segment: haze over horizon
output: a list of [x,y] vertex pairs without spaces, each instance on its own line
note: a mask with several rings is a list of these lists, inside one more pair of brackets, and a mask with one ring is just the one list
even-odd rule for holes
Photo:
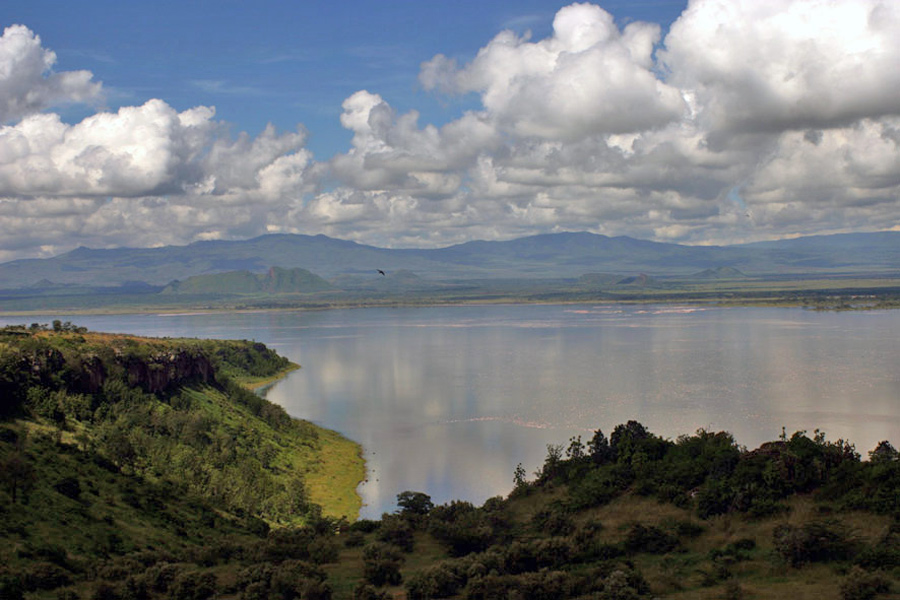
[[573,4],[539,1],[443,4],[402,1],[380,5],[377,13],[357,0],[325,6],[314,3],[148,3],[9,1],[0,13],[0,261],[57,255],[80,246],[95,248],[182,245],[201,240],[250,238],[269,233],[321,234],[380,247],[442,247],[472,240],[499,240],[560,231],[579,231],[685,244],[731,244],[819,234],[900,230],[900,3],[889,0],[670,0]]

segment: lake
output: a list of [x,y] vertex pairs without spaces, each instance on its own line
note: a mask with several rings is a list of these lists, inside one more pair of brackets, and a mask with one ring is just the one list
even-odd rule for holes
[[900,446],[900,311],[816,312],[796,308],[570,305],[507,305],[319,311],[56,317],[0,317],[0,324],[47,323],[58,317],[95,330],[158,336],[252,339],[263,342],[304,367],[268,389],[267,397],[294,415],[339,431],[363,445],[370,477],[360,488],[365,505],[362,516],[376,518],[395,509],[396,494],[405,490],[426,491],[437,504],[459,498],[477,503],[512,490],[514,468],[521,462],[530,474],[541,466],[548,444],[565,444],[575,435],[586,441],[598,427],[608,435],[615,425],[635,418],[655,433],[670,438],[702,428],[732,431],[738,442],[752,448],[792,431],[822,429],[829,439],[850,439],[863,456],[884,438]]

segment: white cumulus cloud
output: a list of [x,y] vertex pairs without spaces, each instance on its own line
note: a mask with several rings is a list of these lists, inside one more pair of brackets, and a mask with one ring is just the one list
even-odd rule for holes
[[56,53],[42,48],[40,38],[25,26],[14,25],[6,28],[0,38],[0,123],[9,122],[37,112],[59,103],[91,101],[97,99],[101,92],[101,84],[92,81],[92,74],[87,71],[73,71],[54,73],[52,68],[56,61]]
[[686,108],[680,92],[654,76],[652,50],[660,35],[659,26],[640,22],[630,24],[620,31],[609,14],[597,5],[574,4],[560,10],[553,21],[553,36],[534,43],[509,31],[502,32],[480,51],[473,61],[461,68],[441,54],[423,65],[420,80],[426,88],[456,93],[478,92],[486,112],[506,130],[518,136],[571,140],[594,134],[634,132],[661,126],[678,119]]
[[694,0],[672,27],[660,57],[671,74],[668,81],[694,94],[711,127],[742,131],[761,131],[843,126],[863,118],[900,114],[900,3],[893,0],[797,0],[789,2],[766,0]]

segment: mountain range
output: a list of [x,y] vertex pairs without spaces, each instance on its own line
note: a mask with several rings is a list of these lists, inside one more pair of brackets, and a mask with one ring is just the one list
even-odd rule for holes
[[[45,289],[86,286],[133,288],[169,286],[194,277],[230,272],[243,272],[241,287],[289,289],[293,284],[275,281],[273,267],[284,270],[302,269],[331,282],[378,279],[378,270],[434,282],[459,280],[576,278],[589,273],[632,275],[642,273],[656,277],[717,277],[736,273],[752,277],[815,276],[879,276],[900,274],[900,231],[820,236],[729,246],[691,246],[577,232],[535,235],[506,241],[474,241],[438,249],[387,249],[317,235],[273,234],[242,241],[202,241],[179,247],[94,249],[82,247],[51,258],[18,260],[0,264],[0,289],[15,290],[34,288]],[[328,281],[315,284],[325,290]]]

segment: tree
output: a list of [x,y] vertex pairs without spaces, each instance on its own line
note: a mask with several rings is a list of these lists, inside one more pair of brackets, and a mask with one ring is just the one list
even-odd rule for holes
[[596,464],[604,464],[613,460],[614,456],[614,452],[611,447],[608,440],[602,431],[599,428],[588,443],[588,451],[591,458]]
[[578,436],[570,438],[568,447],[566,451],[566,456],[568,460],[577,461],[583,458],[585,454],[584,446],[581,439],[581,436]]
[[873,463],[882,463],[900,460],[900,452],[892,446],[891,442],[884,440],[879,443],[874,450],[869,452],[869,460]]
[[563,461],[563,446],[560,444],[547,444],[547,455],[541,470],[537,474],[541,480],[547,480],[552,478],[559,474],[560,467]]
[[12,503],[16,502],[20,491],[24,495],[29,491],[34,484],[36,477],[35,469],[20,452],[14,452],[5,457],[0,463],[0,479],[6,488],[12,499]]
[[428,514],[434,507],[431,497],[425,493],[412,491],[404,491],[397,495],[397,504],[400,509],[400,514],[405,516],[409,515],[424,516]]
[[527,487],[526,471],[521,463],[518,464],[514,472],[514,490],[516,491],[525,490]]

